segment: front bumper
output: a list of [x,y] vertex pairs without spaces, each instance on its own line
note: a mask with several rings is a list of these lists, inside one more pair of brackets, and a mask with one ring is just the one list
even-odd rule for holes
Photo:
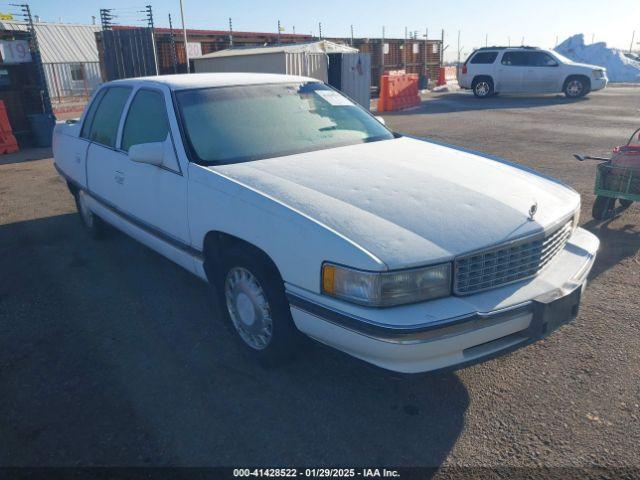
[[398,372],[413,373],[461,367],[506,353],[542,338],[576,317],[588,275],[593,265],[599,244],[597,237],[579,228],[574,233],[564,249],[544,271],[532,279],[467,297],[450,297],[417,305],[380,309],[353,306],[286,286],[292,315],[298,329],[315,339],[377,366]]
[[591,91],[595,91],[603,89],[607,86],[608,82],[608,78],[605,76],[605,77],[598,79],[591,79]]

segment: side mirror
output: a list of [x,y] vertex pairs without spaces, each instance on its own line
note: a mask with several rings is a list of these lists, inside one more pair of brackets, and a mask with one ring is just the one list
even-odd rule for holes
[[381,124],[386,126],[386,123],[383,117],[381,116],[377,116],[375,117]]
[[164,158],[165,146],[163,142],[153,142],[151,143],[144,143],[131,146],[129,150],[129,157],[131,161],[159,166],[163,165]]

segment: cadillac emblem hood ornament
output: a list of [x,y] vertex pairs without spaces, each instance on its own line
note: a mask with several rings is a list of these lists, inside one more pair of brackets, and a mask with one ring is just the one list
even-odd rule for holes
[[529,220],[532,221],[533,221],[538,209],[538,205],[536,201],[529,209],[528,216],[529,214]]

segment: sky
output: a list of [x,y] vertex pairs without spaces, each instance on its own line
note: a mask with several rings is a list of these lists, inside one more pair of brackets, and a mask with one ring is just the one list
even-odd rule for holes
[[[460,31],[460,49],[463,57],[475,48],[487,45],[521,44],[524,37],[525,44],[543,47],[554,47],[557,39],[561,41],[574,34],[584,33],[586,43],[605,41],[611,46],[628,49],[631,43],[632,33],[636,30],[634,49],[640,49],[640,0],[585,0],[566,2],[557,0],[511,1],[483,0],[442,0],[438,2],[414,0],[391,1],[373,0],[326,0],[313,2],[300,0],[183,0],[186,28],[226,30],[231,16],[235,31],[276,31],[278,19],[287,33],[291,33],[294,26],[297,33],[318,35],[318,23],[322,22],[322,32],[325,37],[349,36],[352,24],[355,37],[381,37],[383,25],[387,37],[404,38],[405,27],[422,35],[428,29],[430,38],[440,38],[442,28],[445,32],[446,58],[454,61],[458,51],[458,31]],[[92,15],[99,18],[99,8],[114,8],[121,24],[138,24],[144,14],[138,12],[149,2],[153,8],[156,26],[168,26],[167,15],[171,12],[175,27],[180,25],[179,0],[29,0],[32,11],[45,21],[61,21],[67,23],[90,23]],[[0,1],[0,13],[15,11],[6,1]]]

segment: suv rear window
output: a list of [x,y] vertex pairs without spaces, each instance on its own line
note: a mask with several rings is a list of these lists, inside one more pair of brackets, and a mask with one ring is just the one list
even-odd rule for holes
[[471,59],[470,64],[493,64],[497,57],[498,52],[479,52]]

